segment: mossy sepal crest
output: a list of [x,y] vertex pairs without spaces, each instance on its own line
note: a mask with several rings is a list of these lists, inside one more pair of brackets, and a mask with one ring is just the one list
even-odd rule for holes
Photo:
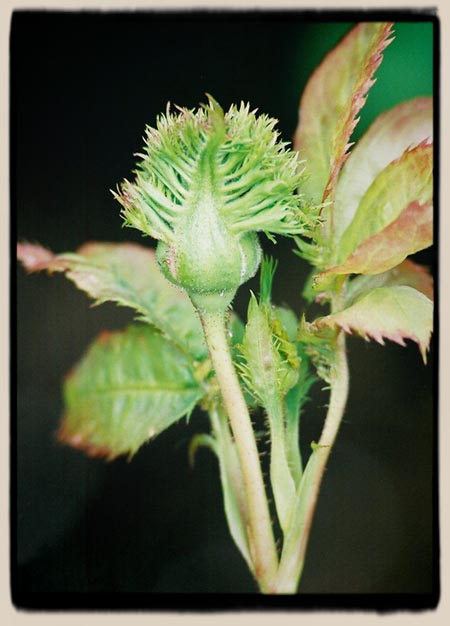
[[234,294],[238,287],[256,273],[260,262],[261,252],[256,232],[264,232],[269,236],[280,234],[291,236],[308,233],[314,220],[314,211],[305,210],[303,199],[297,192],[302,178],[296,153],[288,149],[274,129],[277,121],[264,115],[257,116],[247,105],[231,106],[226,113],[212,97],[208,95],[208,103],[197,110],[179,109],[159,117],[155,128],[147,128],[145,151],[139,164],[134,182],[124,181],[116,197],[122,205],[125,224],[136,228],[158,240],[158,259],[165,275],[174,283],[184,288],[190,295],[213,294]]

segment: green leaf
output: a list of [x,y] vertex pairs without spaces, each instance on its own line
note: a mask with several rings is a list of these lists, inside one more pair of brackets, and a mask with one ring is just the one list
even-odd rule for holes
[[373,84],[373,74],[381,63],[383,51],[391,41],[392,23],[382,22],[359,23],[325,58],[313,74],[307,84],[300,103],[299,124],[295,136],[294,146],[299,152],[299,158],[306,161],[306,172],[309,177],[302,186],[302,191],[308,194],[315,203],[320,203],[333,195],[339,172],[348,154],[349,140],[358,121],[357,116],[365,102],[367,93]]
[[343,274],[356,273],[374,274],[383,272],[400,263],[406,256],[431,245],[433,240],[432,225],[433,177],[433,145],[423,143],[416,147],[405,151],[399,159],[389,164],[376,178],[362,198],[355,216],[340,240],[337,253],[337,265],[329,269],[327,273]]
[[415,288],[433,301],[433,279],[426,268],[407,259],[399,265],[386,272],[374,275],[360,275],[351,280],[348,285],[346,295],[346,306],[350,305],[367,292],[377,287],[381,287],[401,285]]
[[378,274],[393,268],[402,262],[407,256],[432,245],[433,239],[433,211],[431,203],[422,205],[417,202],[412,202],[402,212],[399,217],[378,233],[370,237],[357,246],[353,253],[342,263],[327,270],[317,277],[315,287],[324,287],[323,278],[329,275],[358,273],[363,274]]
[[224,507],[230,533],[235,543],[245,560],[250,570],[253,571],[253,565],[250,553],[247,534],[248,522],[248,509],[245,494],[245,488],[238,453],[230,432],[227,418],[223,411],[215,407],[210,407],[209,414],[214,433],[214,437],[203,433],[193,437],[189,447],[189,457],[191,468],[194,462],[194,457],[199,447],[207,447],[215,454],[219,462],[220,476],[224,503]]
[[334,212],[334,227],[333,240],[336,245],[353,218],[364,194],[381,171],[393,161],[399,159],[406,150],[426,140],[432,141],[433,133],[433,98],[417,98],[412,100],[402,103],[379,116],[355,146],[343,168],[338,181],[336,190]]
[[334,345],[337,333],[337,329],[324,326],[319,327],[314,323],[308,323],[303,315],[299,322],[297,338],[300,343],[300,350],[306,354],[316,369],[318,377],[330,384],[330,375],[334,359]]
[[241,466],[235,442],[232,438],[226,415],[220,410],[212,409],[210,416],[216,436],[214,450],[218,458],[226,518],[233,539],[251,571],[254,569],[251,556],[247,534],[249,515]]
[[305,354],[302,354],[300,365],[299,379],[295,386],[288,392],[285,398],[286,434],[286,451],[289,467],[296,486],[298,486],[302,476],[302,465],[299,436],[301,410],[306,401],[309,390],[316,378],[309,373],[309,360]]
[[29,272],[44,270],[65,272],[67,277],[95,300],[97,305],[110,300],[138,311],[140,320],[151,323],[175,343],[200,360],[207,357],[207,349],[203,339],[201,324],[192,304],[186,294],[167,281],[159,270],[154,251],[139,245],[130,243],[90,243],[84,245],[75,253],[68,253],[56,255],[41,246],[30,244],[19,244],[17,249],[19,258]]
[[274,326],[276,334],[285,336],[290,343],[295,343],[297,334],[298,322],[297,316],[292,309],[280,306],[272,306],[272,315],[273,313],[272,323]]
[[404,346],[406,339],[414,340],[418,345],[425,363],[433,326],[433,302],[423,294],[410,286],[393,286],[391,287],[378,287],[366,293],[350,306],[341,311],[318,319],[308,325],[310,330],[314,330],[319,333],[325,329],[341,328],[348,333],[355,332],[366,339],[372,338],[381,344],[387,339]]
[[129,326],[124,332],[103,332],[92,345],[85,356],[65,381],[64,391],[65,401],[65,413],[59,433],[59,440],[85,451],[88,455],[105,457],[109,460],[123,454],[133,455],[146,441],[156,436],[184,415],[189,414],[203,395],[203,391],[196,379],[190,360],[180,349],[150,326]]
[[[286,428],[284,412],[286,405],[278,399],[272,405],[267,406],[267,415],[270,427],[270,475],[271,485],[277,513],[280,524],[284,534],[286,532],[290,522],[296,487],[288,452],[288,444],[286,434]],[[300,444],[297,439],[297,446]]]
[[[323,462],[323,456],[328,454],[324,447],[311,444],[312,450],[296,492],[293,502],[289,527],[285,535],[278,573],[278,581],[281,586],[287,582],[283,577],[287,570],[291,585],[294,581],[296,588],[298,585],[298,579],[303,569],[304,549],[303,543],[305,539],[305,529],[311,525],[312,520],[311,501],[317,488],[318,470]],[[293,571],[297,574],[297,580],[291,581]]]

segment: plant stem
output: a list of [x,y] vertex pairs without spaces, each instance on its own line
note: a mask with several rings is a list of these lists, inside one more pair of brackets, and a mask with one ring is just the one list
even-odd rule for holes
[[[296,497],[297,501],[293,514],[293,525],[285,540],[276,581],[273,593],[296,593],[303,567],[312,522],[324,471],[342,419],[348,394],[349,379],[345,340],[345,334],[341,330],[336,341],[334,359],[331,375],[331,391],[328,411],[319,442],[313,451],[307,465]],[[334,301],[336,309],[341,298],[337,296]]]
[[267,592],[271,589],[277,570],[278,560],[270,518],[269,510],[257,447],[249,413],[233,364],[227,339],[224,313],[199,310],[206,340],[218,382],[237,448],[242,471],[248,508],[249,524],[248,535],[255,576],[262,592]]

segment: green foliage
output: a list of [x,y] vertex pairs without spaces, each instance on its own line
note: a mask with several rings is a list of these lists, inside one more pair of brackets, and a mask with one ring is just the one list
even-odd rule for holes
[[[243,378],[250,392],[255,398],[257,403],[266,409],[269,424],[271,447],[270,475],[278,516],[283,530],[288,526],[295,490],[295,485],[287,457],[284,409],[284,399],[287,393],[297,382],[300,363],[295,346],[289,342],[286,333],[276,317],[272,316],[270,300],[259,302],[252,293],[250,301],[245,332],[242,347],[244,362],[240,364]],[[270,294],[266,292],[267,285],[263,285],[264,297],[269,298]],[[267,273],[262,271],[262,276],[266,279]]]
[[[406,339],[416,342],[425,361],[433,326],[433,281],[427,270],[406,257],[433,244],[433,180],[432,99],[414,98],[380,115],[353,149],[350,140],[393,31],[392,23],[359,23],[323,60],[304,89],[294,151],[279,139],[275,120],[250,110],[249,105],[231,106],[226,114],[212,97],[197,110],[169,109],[157,119],[156,128],[147,127],[145,147],[132,182],[124,181],[115,196],[120,202],[125,223],[159,240],[156,252],[134,244],[87,244],[74,253],[55,254],[37,245],[18,244],[18,257],[28,271],[62,272],[98,304],[109,300],[134,309],[143,325],[134,325],[121,332],[101,334],[65,382],[65,413],[59,433],[60,440],[93,455],[111,459],[123,454],[131,456],[147,441],[199,406],[209,413],[211,432],[196,435],[190,446],[191,461],[200,445],[208,447],[217,455],[226,517],[233,540],[255,577],[268,574],[258,570],[254,524],[257,472],[249,475],[248,454],[258,455],[258,447],[242,443],[247,406],[264,408],[270,445],[270,485],[283,538],[282,554],[277,562],[276,583],[291,590],[300,575],[312,516],[325,463],[344,409],[348,387],[344,333],[405,345]],[[262,258],[257,232],[295,237],[299,255],[314,266],[302,293],[307,301],[330,305],[330,312],[308,322],[303,311],[300,321],[292,310],[271,303],[276,261]],[[321,438],[304,465],[300,453],[300,416],[315,378],[311,365],[331,389],[330,406]],[[235,314],[225,315],[239,286],[256,273],[261,264],[259,299],[251,292],[245,327]],[[231,356],[243,383],[242,393],[235,375]],[[225,366],[222,378],[218,354]]]
[[394,286],[399,285],[408,286],[416,289],[421,292],[431,300],[433,300],[433,279],[427,269],[407,259],[407,260],[388,271],[379,274],[371,275],[361,275],[356,277],[348,283],[346,295],[346,306],[350,305],[362,295],[367,292],[377,287]]
[[138,319],[146,322],[158,329],[172,341],[196,359],[203,360],[208,355],[199,319],[190,300],[183,292],[172,285],[162,276],[157,264],[154,251],[136,244],[89,243],[84,245],[75,253],[68,253],[56,255],[40,246],[29,244],[18,244],[18,257],[28,271],[65,272],[66,276],[99,304],[110,301],[135,309],[139,314]]
[[244,337],[241,348],[242,360],[239,364],[244,382],[258,404],[264,408],[267,415],[271,446],[270,474],[273,493],[281,527],[285,533],[289,525],[296,488],[301,477],[302,471],[299,444],[299,423],[300,411],[314,378],[309,373],[309,363],[306,353],[300,356],[301,347],[297,343],[297,332],[298,320],[292,311],[283,307],[274,307],[271,302],[271,288],[277,263],[270,259],[264,259],[261,267],[260,296],[259,302],[252,293],[250,300]]
[[103,332],[94,343],[80,363],[66,379],[64,391],[66,410],[59,434],[60,440],[85,451],[91,456],[99,456],[111,459],[123,454],[134,455],[141,445],[167,428],[184,415],[188,415],[204,394],[201,384],[197,381],[190,359],[177,347],[152,328],[145,326],[130,326],[125,331],[113,333]]
[[[382,52],[391,41],[392,23],[360,23],[328,54],[310,78],[303,93],[300,105],[300,122],[296,132],[294,146],[299,152],[300,158],[305,159],[307,178],[302,188],[316,204],[324,202],[333,197],[338,175],[348,155],[350,137],[358,121],[357,116],[365,101],[367,93],[373,83],[372,76],[382,61]],[[329,241],[329,235],[333,228],[333,216],[332,205],[328,204],[323,211],[326,218],[320,232],[316,233],[318,243]]]
[[374,288],[360,296],[351,306],[333,314],[317,319],[309,326],[320,333],[324,329],[340,328],[349,333],[355,332],[367,339],[372,338],[383,345],[384,338],[405,346],[405,339],[416,341],[425,362],[433,325],[433,302],[423,294],[410,286],[402,286],[380,287]]
[[432,98],[417,98],[401,103],[392,109],[378,116],[370,127],[353,148],[343,168],[337,184],[335,200],[335,219],[333,237],[333,244],[337,245],[342,235],[353,219],[363,196],[378,175],[391,163],[399,159],[408,148],[417,145],[425,140],[432,140],[433,134],[433,103]]
[[210,411],[210,417],[214,436],[196,435],[190,444],[191,459],[199,446],[208,446],[218,458],[225,513],[231,536],[251,571],[253,567],[247,532],[248,526],[248,507],[245,495],[242,471],[236,447],[231,434],[227,418],[222,410],[214,406]]
[[169,111],[158,119],[156,129],[147,128],[146,147],[133,184],[125,181],[116,197],[122,205],[125,223],[158,239],[158,259],[167,278],[185,289],[200,309],[226,309],[239,286],[255,274],[260,262],[260,248],[255,232],[262,231],[271,234],[293,235],[310,233],[315,217],[314,210],[307,210],[301,195],[293,193],[302,181],[296,153],[288,149],[274,129],[276,121],[264,115],[257,117],[248,105],[232,106],[226,114],[215,100],[209,96],[209,103],[194,111],[182,109],[175,115]]
[[402,262],[408,255],[432,245],[433,151],[431,145],[418,144],[419,146],[405,151],[400,158],[392,162],[378,174],[363,196],[353,219],[345,231],[338,245],[337,254],[338,267],[328,271],[336,273],[381,273]]
[[298,350],[301,355],[298,381],[294,386],[286,395],[284,400],[285,428],[286,454],[288,463],[295,485],[298,485],[302,476],[302,462],[300,448],[300,419],[303,408],[308,398],[308,393],[316,378],[310,371],[310,360],[302,346],[298,345]]
[[[299,337],[316,366],[321,377],[328,381],[336,328],[374,338],[381,342],[385,338],[402,343],[407,337],[417,342],[424,359],[429,343],[432,325],[431,280],[424,269],[407,260],[408,256],[430,246],[433,241],[433,193],[432,98],[419,98],[400,104],[378,117],[350,153],[349,140],[357,122],[356,115],[365,103],[366,95],[373,83],[372,76],[378,67],[392,31],[392,24],[365,23],[357,26],[329,53],[308,82],[301,100],[301,114],[295,143],[300,155],[307,159],[306,173],[310,175],[303,189],[317,201],[324,201],[323,224],[318,227],[311,244],[297,237],[298,253],[322,271],[311,275],[303,292],[308,301],[330,302],[341,291],[346,292],[347,309],[334,311],[310,324],[303,319],[299,328]],[[405,299],[411,307],[418,307],[417,315],[401,314]],[[348,283],[345,278],[353,274],[370,275],[357,277]]]
[[299,321],[297,337],[303,351],[308,357],[316,368],[318,377],[330,384],[330,371],[333,363],[334,347],[337,335],[336,328],[324,327],[319,328],[312,323],[307,322],[304,315]]

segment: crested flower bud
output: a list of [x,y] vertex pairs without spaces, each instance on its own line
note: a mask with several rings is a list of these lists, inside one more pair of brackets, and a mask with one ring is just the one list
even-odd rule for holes
[[229,305],[238,287],[255,274],[260,264],[261,252],[256,232],[261,231],[268,235],[279,234],[290,236],[308,234],[315,223],[315,211],[306,212],[301,194],[296,193],[302,178],[296,153],[288,149],[274,129],[276,121],[264,115],[257,116],[247,105],[232,106],[226,114],[210,96],[209,103],[196,110],[179,109],[174,113],[169,110],[158,118],[156,128],[147,127],[145,150],[137,169],[134,182],[124,181],[116,195],[123,208],[122,212],[126,225],[134,227],[158,240],[157,255],[161,268],[168,279],[185,289],[198,307],[216,307]]

